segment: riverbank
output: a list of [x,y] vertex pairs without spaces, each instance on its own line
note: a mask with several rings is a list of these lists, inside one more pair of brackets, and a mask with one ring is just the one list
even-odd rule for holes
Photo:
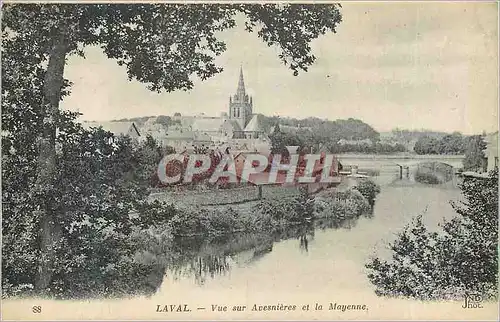
[[322,229],[336,227],[342,227],[344,223],[350,223],[345,227],[351,227],[356,219],[364,215],[368,217],[372,215],[372,208],[367,198],[354,188],[340,192],[332,188],[321,191],[314,195],[309,195],[303,191],[299,195],[280,198],[265,198],[261,200],[232,205],[187,207],[183,205],[175,208],[172,218],[165,223],[153,228],[139,229],[131,236],[130,243],[135,245],[134,262],[145,266],[158,268],[147,279],[140,282],[159,286],[159,280],[165,270],[174,268],[174,274],[181,274],[187,270],[199,280],[203,280],[204,275],[225,271],[227,255],[251,251],[249,261],[254,261],[271,250],[274,242],[282,239],[301,238],[303,247],[307,248],[307,234],[317,226]]
[[[164,229],[171,237],[168,241],[168,251],[160,252],[151,250],[158,249],[157,238],[151,241],[155,244],[149,246],[143,243],[135,258],[140,263],[146,265],[159,264],[164,266],[166,275],[175,278],[192,275],[195,284],[202,285],[211,277],[225,274],[235,265],[246,266],[258,260],[273,250],[273,245],[277,242],[293,239],[298,239],[303,250],[307,251],[309,241],[313,238],[315,229],[350,228],[355,226],[358,218],[362,216],[372,217],[372,209],[368,201],[360,192],[353,188],[347,191],[338,192],[333,189],[326,189],[312,196],[302,195],[280,199],[267,199],[230,206],[216,206],[182,209],[176,214]],[[143,233],[136,236],[144,240]]]
[[[166,270],[189,260],[192,256],[187,256],[196,246],[195,239],[206,241],[225,240],[244,235],[251,236],[241,239],[233,250],[225,249],[224,252],[237,252],[254,246],[257,256],[265,254],[269,247],[269,240],[276,240],[277,236],[299,236],[300,233],[290,235],[290,231],[301,230],[316,220],[327,217],[328,225],[340,226],[342,222],[356,218],[369,211],[368,203],[360,193],[354,189],[347,192],[336,193],[335,189],[328,189],[314,195],[283,187],[278,192],[265,196],[260,200],[228,205],[199,206],[185,201],[181,196],[175,204],[156,203],[144,210],[136,212],[130,219],[131,223],[140,223],[123,230],[113,226],[106,230],[103,242],[95,237],[91,241],[97,244],[99,251],[104,252],[111,246],[116,250],[112,264],[96,260],[90,255],[81,259],[86,265],[81,268],[77,278],[67,278],[65,288],[51,296],[58,299],[97,298],[120,298],[128,296],[151,295],[155,293],[162,283]],[[32,285],[18,286],[11,284],[2,285],[5,297],[35,296]],[[209,257],[202,263],[213,263],[217,267],[223,267],[224,263],[219,261],[213,256]],[[178,240],[183,238],[187,240],[181,248]],[[255,240],[257,235],[262,236]]]
[[337,158],[342,159],[342,158],[351,159],[397,159],[411,159],[428,160],[441,159],[458,160],[462,161],[465,155],[443,154],[420,154],[405,152],[407,153],[378,154],[374,154],[366,153],[368,154],[354,153],[346,153],[336,154]]
[[236,204],[226,205],[196,206],[192,204],[188,206],[184,203],[180,206],[176,207],[175,214],[167,224],[167,228],[174,237],[182,237],[203,236],[210,238],[228,234],[247,232],[265,232],[274,233],[285,229],[290,226],[299,225],[316,219],[327,218],[338,220],[343,220],[355,218],[370,212],[370,202],[354,187],[345,191],[339,192],[334,189],[326,189],[314,195],[303,193],[283,194],[280,198],[270,197]]

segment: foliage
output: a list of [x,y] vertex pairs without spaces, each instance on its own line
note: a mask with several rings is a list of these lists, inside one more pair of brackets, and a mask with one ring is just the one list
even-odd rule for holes
[[336,26],[342,21],[338,4],[326,5],[277,5],[273,4],[259,5],[197,5],[159,4],[129,5],[123,4],[77,5],[43,4],[10,4],[3,7],[3,25],[27,41],[37,43],[44,52],[49,52],[52,38],[62,32],[66,34],[69,53],[81,53],[84,45],[101,45],[109,58],[116,59],[119,64],[127,67],[128,76],[147,84],[150,89],[157,91],[163,89],[169,91],[192,88],[193,82],[190,76],[194,74],[201,79],[206,79],[223,70],[214,64],[214,58],[226,50],[225,42],[217,39],[217,32],[236,26],[235,16],[238,13],[244,13],[246,30],[256,33],[268,46],[276,46],[280,49],[279,58],[297,74],[300,69],[306,71],[317,58],[311,53],[310,42],[323,34],[336,31]]
[[[74,122],[76,115],[59,111],[59,102],[68,92],[69,82],[63,79],[65,60],[72,55],[84,55],[85,46],[100,46],[106,55],[126,67],[128,77],[144,83],[153,91],[189,90],[193,87],[193,76],[204,80],[223,70],[214,64],[215,58],[226,50],[225,43],[217,39],[218,32],[235,26],[235,15],[242,12],[247,19],[245,25],[248,31],[254,31],[268,45],[278,47],[280,60],[297,75],[299,70],[305,71],[317,59],[311,52],[310,42],[326,32],[333,31],[341,20],[339,5],[208,5],[146,4],[138,5],[116,4],[78,5],[48,4],[7,4],[2,7],[2,136],[2,183],[3,219],[2,285],[7,296],[31,289],[37,284],[37,292],[62,297],[80,297],[140,292],[149,287],[140,276],[161,275],[161,267],[147,267],[133,259],[137,248],[130,236],[134,229],[141,229],[163,220],[179,218],[169,205],[147,203],[147,197],[152,171],[161,155],[155,143],[149,137],[144,146],[137,146],[127,137],[114,138],[111,133],[96,129],[89,132]],[[212,224],[216,231],[225,223]]]
[[381,192],[380,186],[371,180],[367,179],[368,180],[362,180],[359,182],[357,184],[354,188],[360,192],[366,199],[372,207],[374,205],[376,196]]
[[[430,137],[434,137],[440,139],[448,133],[423,129],[419,130],[411,130],[396,128],[391,131],[391,135],[397,140],[406,143],[408,143],[413,140],[417,140],[421,137],[425,136]],[[460,134],[458,131],[456,134]]]
[[138,148],[137,152],[139,156],[141,165],[145,174],[148,178],[151,186],[157,186],[159,182],[157,175],[157,171],[158,165],[164,156],[173,152],[171,148],[167,146],[163,148],[152,136],[148,134],[145,141]]
[[304,219],[312,219],[314,215],[314,198],[309,194],[307,186],[304,187],[300,187],[299,190],[299,194],[300,195],[295,198],[296,208],[296,213]]
[[[326,145],[332,153],[367,153],[386,154],[406,151],[406,147],[399,143],[393,144],[383,143],[379,142],[379,133],[374,130],[371,126],[359,120],[350,118],[346,120],[339,119],[334,121],[324,120],[312,117],[304,119],[270,117],[261,115],[264,130],[269,130],[273,127],[276,129],[270,137],[272,147],[272,151],[281,151],[285,145],[295,145],[303,147],[311,147],[315,148],[321,145]],[[353,144],[339,143],[340,139],[349,140],[368,140],[372,143]],[[275,131],[278,127],[279,132]],[[276,124],[282,125],[277,127]]]
[[470,137],[466,145],[465,156],[464,161],[463,159],[464,170],[474,171],[478,171],[485,170],[486,165],[486,161],[484,151],[486,148],[486,144],[483,139],[483,137],[479,135],[475,135]]
[[468,146],[470,142],[475,140],[475,136],[463,136],[461,133],[455,132],[451,134],[437,133],[427,134],[427,132],[422,132],[425,133],[419,136],[416,142],[414,148],[415,153],[420,154],[462,154],[466,153]]
[[415,174],[415,180],[418,182],[426,184],[438,184],[443,183],[437,175],[438,174],[422,171],[418,168]]
[[146,121],[155,116],[141,116],[143,117],[126,118],[118,119],[113,121],[120,122],[134,122],[137,126],[142,127],[146,122]]
[[368,278],[376,287],[376,294],[383,296],[401,296],[425,300],[436,299],[444,299],[454,296],[462,299],[466,293],[477,293],[486,297],[497,294],[498,280],[498,170],[494,170],[487,179],[465,178],[461,188],[465,198],[465,202],[453,205],[459,216],[449,221],[445,221],[440,232],[428,231],[420,215],[398,235],[396,241],[389,246],[392,251],[392,260],[372,258],[366,266],[369,271]]
[[407,150],[405,146],[401,144],[392,144],[376,142],[377,143],[367,144],[366,143],[360,144],[338,144],[338,143],[330,145],[330,150],[335,153],[359,153],[382,154],[389,154],[402,152],[406,152]]
[[454,173],[453,167],[443,163],[439,162],[424,162],[419,164],[417,169],[415,173],[415,181],[428,184],[438,184],[447,182],[453,179]]
[[439,144],[439,139],[438,139],[434,137],[422,136],[424,137],[419,138],[417,142],[415,144],[414,149],[415,153],[420,154],[439,154],[438,146]]
[[254,232],[273,231],[278,223],[268,213],[253,213],[249,216],[236,212],[232,207],[216,207],[218,208],[207,207],[203,208],[195,208],[178,210],[176,214],[168,224],[174,236],[199,236],[212,237],[225,235],[229,235],[236,232]]
[[291,222],[301,222],[302,218],[301,214],[297,212],[296,202],[295,198],[285,198],[281,199],[265,199],[258,203],[254,208],[254,213],[259,213],[263,215],[268,216],[274,221],[279,223],[285,225]]
[[162,115],[161,115],[157,117],[155,123],[158,124],[165,126],[163,127],[166,128],[167,128],[173,125],[180,124],[180,120],[176,120],[174,121],[171,117]]
[[[50,294],[59,297],[75,297],[116,294],[123,291],[121,282],[147,268],[126,259],[132,257],[134,249],[128,237],[134,226],[149,227],[168,219],[169,208],[159,203],[149,204],[145,201],[148,193],[149,171],[144,165],[144,148],[135,147],[129,138],[122,137],[111,140],[112,134],[99,129],[90,131],[85,130],[67,117],[64,131],[58,134],[59,147],[56,161],[57,171],[56,184],[52,192],[54,216],[62,230],[56,251],[57,259],[55,273],[50,285]],[[17,150],[14,156],[3,158],[3,198],[7,203],[3,209],[3,223],[2,230],[3,240],[2,283],[10,290],[15,291],[19,285],[34,283],[39,251],[37,243],[38,217],[28,215],[39,197],[33,195],[29,173],[35,169],[23,173],[27,181],[18,181],[18,158],[35,159],[35,155],[27,155]],[[135,288],[140,292],[143,286],[139,279],[135,285],[130,284],[129,291]]]
[[277,125],[276,123],[273,133],[269,136],[271,145],[271,154],[280,154],[284,156],[288,156],[289,152],[286,147],[289,146],[303,146],[303,143],[297,134],[282,132],[278,123]]
[[[130,283],[130,274],[138,275],[139,270],[147,273],[148,269],[127,260],[134,250],[127,235],[138,223],[143,227],[162,222],[153,216],[168,210],[160,204],[150,205],[144,202],[148,185],[150,154],[146,153],[147,147],[136,146],[127,138],[114,138],[111,133],[100,130],[87,131],[73,121],[77,114],[61,113],[57,120],[58,133],[55,138],[56,146],[54,186],[36,189],[38,138],[44,129],[42,122],[43,93],[42,88],[45,72],[40,64],[42,57],[34,55],[26,56],[26,61],[19,61],[20,52],[27,51],[30,44],[17,39],[4,42],[2,56],[2,130],[2,194],[3,206],[2,245],[2,284],[5,296],[32,293],[40,257],[39,239],[40,219],[36,211],[40,203],[50,203],[55,219],[62,230],[56,251],[55,275],[50,285],[49,295],[63,297],[74,297],[90,295],[107,295],[125,290],[126,284],[129,291],[144,291],[146,286],[140,278],[135,279],[136,283]],[[50,190],[49,198],[38,191]],[[137,213],[133,219],[128,216],[133,209]]]
[[454,133],[452,134],[447,134],[439,141],[438,146],[438,150],[439,154],[463,154],[465,149],[465,142],[466,138],[459,133]]
[[368,215],[371,211],[371,207],[367,199],[356,189],[350,189],[346,191],[327,191],[319,193],[315,198],[315,202],[314,206],[316,218],[324,218],[336,220],[338,222],[348,219],[355,219],[362,215]]
[[277,124],[280,124],[280,133],[288,133],[291,141],[295,135],[296,144],[287,144],[285,145],[314,146],[318,146],[318,144],[333,144],[337,142],[341,139],[356,140],[370,139],[376,143],[379,139],[379,133],[374,130],[371,126],[359,120],[350,118],[346,120],[341,119],[333,121],[325,120],[313,117],[306,118],[301,120],[293,118],[284,117],[284,118],[273,116],[271,117],[262,115],[261,118],[263,128],[268,131]]

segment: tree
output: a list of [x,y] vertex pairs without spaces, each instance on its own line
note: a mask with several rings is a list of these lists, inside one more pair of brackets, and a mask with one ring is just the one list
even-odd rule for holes
[[165,126],[163,127],[167,128],[174,123],[171,117],[170,116],[160,115],[156,118],[155,123],[155,124],[159,124]]
[[426,300],[445,299],[452,297],[463,299],[465,294],[478,293],[484,297],[497,296],[498,276],[498,170],[494,170],[487,179],[466,178],[460,186],[466,201],[460,204],[452,204],[459,216],[442,224],[442,230],[438,232],[430,232],[423,223],[422,216],[419,216],[399,234],[395,242],[390,245],[393,259],[388,261],[373,257],[366,266],[369,271],[368,278],[376,287],[376,294],[383,296],[401,296]]
[[[369,125],[359,120],[350,118],[346,120],[339,119],[334,121],[324,120],[315,117],[311,117],[301,120],[293,118],[288,118],[268,117],[262,116],[264,129],[271,129],[278,122],[283,125],[295,127],[294,132],[281,130],[286,141],[291,142],[284,145],[297,145],[309,147],[315,147],[320,144],[330,146],[334,152],[372,152],[376,151],[366,144],[364,146],[337,146],[337,142],[341,139],[356,140],[369,140],[373,143],[378,143],[380,135]],[[389,147],[383,147],[392,151],[393,149]]]
[[371,207],[373,207],[375,203],[375,199],[377,195],[381,192],[380,187],[376,183],[371,180],[363,180],[358,183],[354,188],[360,192],[367,200]]
[[467,138],[466,142],[466,146],[465,155],[463,162],[464,168],[466,170],[477,171],[481,171],[485,169],[486,165],[486,159],[484,153],[485,148],[486,150],[486,144],[483,139],[482,135],[475,135]]
[[437,138],[429,136],[423,136],[419,138],[415,144],[414,149],[415,153],[420,154],[439,154],[438,148],[439,142]]
[[142,180],[149,182],[150,185],[154,186],[158,186],[159,183],[157,175],[157,171],[158,165],[163,157],[169,152],[173,153],[172,148],[168,146],[163,149],[154,138],[150,134],[146,135],[146,140],[137,146],[137,153],[141,167],[142,172],[141,177]]
[[287,154],[286,144],[285,139],[285,135],[281,130],[279,124],[280,123],[276,123],[273,129],[273,133],[270,135],[271,151],[272,154]]
[[[73,122],[75,115],[62,113],[58,125],[65,130],[56,135],[56,151],[55,164],[57,168],[50,202],[54,215],[54,221],[59,229],[54,239],[56,248],[52,249],[55,260],[51,264],[53,274],[46,293],[59,297],[71,297],[112,294],[116,292],[141,292],[148,284],[137,278],[130,284],[130,276],[142,276],[137,272],[147,273],[150,268],[129,261],[137,246],[130,242],[130,235],[135,227],[148,228],[155,224],[163,224],[173,210],[160,204],[147,203],[150,170],[144,163],[146,155],[142,147],[137,147],[128,137],[113,137],[112,133],[97,129],[90,131],[85,130],[78,124]],[[44,195],[40,195],[36,189],[37,149],[15,149],[23,142],[35,141],[37,134],[20,138],[16,136],[5,138],[2,142],[2,151],[11,151],[2,159],[3,196],[4,200],[2,234],[3,249],[2,258],[2,286],[5,295],[25,293],[37,279],[41,251],[37,239],[41,219],[35,208],[40,203],[47,202]],[[32,108],[18,109],[28,120],[26,111],[34,113]],[[136,212],[136,217],[130,217],[130,212]]]
[[[259,37],[270,46],[274,45],[280,48],[279,58],[297,75],[299,70],[305,71],[317,59],[311,52],[309,42],[328,31],[334,31],[341,18],[339,5],[166,5],[157,4],[137,5],[114,4],[84,5],[62,5],[7,4],[3,8],[3,22],[2,26],[3,46],[16,50],[19,54],[16,59],[44,78],[42,84],[37,84],[39,112],[37,120],[39,129],[36,141],[37,161],[35,193],[42,201],[35,210],[36,218],[40,218],[40,260],[36,285],[36,290],[46,290],[54,274],[53,264],[55,259],[54,246],[59,238],[61,229],[58,224],[52,198],[55,189],[56,171],[56,133],[61,129],[59,103],[65,93],[64,69],[67,57],[73,55],[83,55],[85,46],[94,45],[101,46],[107,56],[126,66],[129,79],[134,79],[147,84],[148,88],[155,91],[187,90],[194,86],[190,76],[195,75],[204,80],[221,71],[213,59],[226,49],[225,43],[217,39],[216,33],[235,26],[234,14],[242,13],[247,17],[246,28],[250,32],[256,30]],[[17,89],[3,85],[2,95],[12,95]],[[46,69],[39,68],[42,63],[46,63]],[[32,84],[26,84],[25,89],[32,88]],[[34,53],[27,58],[26,52]]]
[[455,133],[446,135],[440,140],[438,149],[440,154],[457,154],[464,153],[464,140],[463,136],[459,133],[457,132]]
[[300,186],[299,189],[299,195],[296,197],[295,202],[296,212],[298,216],[302,220],[307,220],[313,218],[314,214],[314,199],[309,193],[307,186]]

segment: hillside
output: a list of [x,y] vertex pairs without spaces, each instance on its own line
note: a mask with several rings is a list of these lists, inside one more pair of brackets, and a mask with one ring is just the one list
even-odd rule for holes
[[[312,117],[301,119],[286,117],[268,116],[259,114],[262,129],[267,133],[271,133],[276,124],[279,124],[280,131],[286,134],[285,140],[292,145],[315,146],[323,145],[327,147],[333,152],[339,153],[348,152],[378,153],[413,152],[420,154],[431,154],[435,153],[456,154],[464,153],[467,142],[467,137],[458,132],[450,133],[422,129],[418,130],[407,130],[397,128],[388,132],[378,132],[370,125],[358,119],[351,118],[347,119],[329,120]],[[132,121],[141,129],[149,119],[156,118],[152,124],[160,124],[166,132],[170,126],[179,124],[179,121],[174,121],[171,116],[162,115],[158,116],[147,116],[121,119],[116,121]]]
[[[294,128],[313,129],[317,136],[321,137],[329,141],[333,139],[340,140],[340,139],[353,140],[363,140],[368,139],[374,141],[379,141],[379,133],[369,125],[360,120],[350,118],[346,120],[337,120],[333,121],[320,119],[315,117],[311,117],[304,119],[286,118],[280,118],[273,116],[266,116],[261,114],[261,125],[266,133],[269,133],[273,126],[279,121],[279,124],[289,128]],[[175,123],[170,116],[164,115],[158,116],[147,116],[114,120],[112,121],[127,121],[134,122],[139,128],[143,126],[146,121],[151,118],[157,117],[156,123],[162,124],[168,126]]]

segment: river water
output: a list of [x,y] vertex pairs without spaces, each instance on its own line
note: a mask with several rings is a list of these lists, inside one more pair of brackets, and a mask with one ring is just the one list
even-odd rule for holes
[[173,294],[179,294],[180,298],[188,297],[199,298],[200,306],[208,305],[211,299],[223,299],[237,303],[248,303],[250,298],[264,303],[266,298],[273,304],[279,299],[299,300],[304,297],[322,299],[328,294],[350,300],[375,297],[374,290],[366,275],[364,266],[371,255],[388,256],[387,243],[395,239],[395,234],[399,231],[417,215],[422,214],[424,221],[429,228],[436,229],[443,218],[451,218],[456,215],[449,201],[461,199],[460,191],[454,183],[433,186],[415,183],[411,178],[399,180],[397,167],[381,169],[380,175],[374,178],[381,186],[381,192],[377,197],[372,216],[362,217],[354,221],[346,222],[339,226],[326,222],[315,223],[314,227],[302,227],[278,236],[240,236],[217,242],[207,243],[201,240],[197,244],[190,241],[178,248],[184,250],[184,259],[180,259],[178,267],[167,270],[164,280],[154,297],[158,301],[171,298]]
[[[186,240],[177,244],[175,265],[164,272],[163,267],[151,284],[156,291],[153,295],[120,299],[81,301],[64,301],[42,300],[27,304],[23,301],[3,301],[3,306],[13,320],[17,318],[15,312],[25,312],[33,305],[42,305],[44,310],[37,319],[112,319],[189,320],[250,319],[281,320],[285,319],[306,320],[318,319],[329,320],[417,320],[453,319],[458,320],[491,320],[497,318],[497,303],[483,303],[482,309],[462,309],[463,301],[441,302],[422,302],[414,300],[378,298],[367,277],[364,265],[373,254],[388,256],[387,243],[393,240],[398,232],[418,214],[422,214],[425,224],[432,229],[436,228],[443,218],[452,218],[455,214],[448,201],[461,199],[460,190],[452,183],[433,186],[415,183],[411,177],[399,180],[397,167],[384,165],[377,168],[379,175],[373,178],[381,185],[381,192],[377,198],[372,215],[338,225],[325,221],[317,222],[312,226],[295,228],[274,236],[264,234],[232,236],[225,239],[209,242],[205,240]],[[255,311],[253,305],[297,305],[294,311]],[[364,310],[329,310],[330,305],[337,307],[345,304],[366,305]],[[163,308],[172,306],[174,311],[165,312]],[[242,311],[232,311],[236,305]],[[179,305],[182,310],[177,312]]]

